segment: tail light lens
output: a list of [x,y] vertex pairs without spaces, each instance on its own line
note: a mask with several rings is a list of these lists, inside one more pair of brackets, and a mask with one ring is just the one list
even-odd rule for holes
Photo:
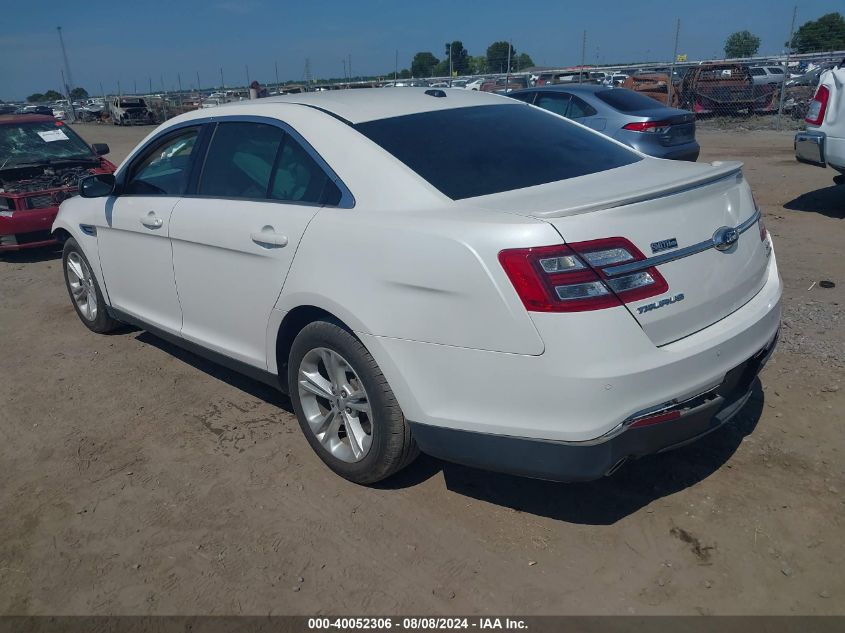
[[604,274],[603,267],[646,259],[644,255],[629,241],[623,238],[609,238],[565,245],[505,250],[499,253],[500,262],[527,310],[538,312],[573,312],[604,309],[662,294],[668,290],[668,284],[655,267],[629,274],[611,278]]
[[812,125],[821,125],[824,118],[830,95],[830,92],[827,86],[822,85],[818,87],[813,100],[810,105],[805,122]]
[[671,126],[670,121],[647,121],[643,122],[633,122],[627,124],[622,128],[631,131],[647,133],[658,133],[658,134],[667,132]]
[[761,216],[758,222],[759,228],[759,233],[761,242],[765,241],[767,236],[767,229]]

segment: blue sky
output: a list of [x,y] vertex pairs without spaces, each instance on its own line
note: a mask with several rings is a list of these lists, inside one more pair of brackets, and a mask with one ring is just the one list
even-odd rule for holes
[[[219,84],[221,66],[226,84],[245,84],[247,64],[252,78],[267,83],[275,80],[274,61],[281,79],[302,80],[307,56],[314,77],[343,76],[342,60],[351,54],[354,74],[375,74],[393,71],[395,49],[399,51],[399,68],[408,67],[413,53],[426,49],[441,57],[444,42],[458,38],[472,54],[483,54],[492,41],[511,38],[518,52],[528,52],[539,65],[571,65],[580,61],[582,30],[588,30],[587,57],[588,63],[671,58],[676,18],[682,21],[679,51],[697,59],[721,54],[725,38],[731,31],[748,29],[762,38],[761,53],[780,53],[788,34],[794,0],[708,0],[704,2],[655,0],[571,2],[544,0],[428,0],[420,3],[401,0],[310,0],[297,2],[262,0],[118,0],[74,3],[31,0],[0,0],[3,27],[0,31],[0,100],[20,99],[31,93],[60,88],[61,55],[55,26],[62,26],[75,83],[96,94],[101,82],[106,92],[115,92],[119,80],[124,91],[148,91],[150,76],[155,91],[176,86],[179,72],[184,89],[196,84],[197,71],[204,87]],[[798,24],[844,7],[841,0],[798,0]]]

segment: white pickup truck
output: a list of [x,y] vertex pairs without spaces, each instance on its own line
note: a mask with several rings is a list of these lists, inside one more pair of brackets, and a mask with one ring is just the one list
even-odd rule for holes
[[818,87],[805,119],[806,123],[806,130],[796,134],[794,144],[796,159],[801,162],[823,167],[829,166],[841,174],[834,179],[839,184],[845,184],[845,62],[838,67],[825,72],[821,75]]

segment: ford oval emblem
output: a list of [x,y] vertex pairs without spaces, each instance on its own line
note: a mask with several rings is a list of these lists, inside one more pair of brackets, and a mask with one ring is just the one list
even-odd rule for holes
[[715,248],[720,251],[725,251],[731,248],[739,239],[739,233],[736,228],[728,227],[720,227],[714,234],[712,240]]

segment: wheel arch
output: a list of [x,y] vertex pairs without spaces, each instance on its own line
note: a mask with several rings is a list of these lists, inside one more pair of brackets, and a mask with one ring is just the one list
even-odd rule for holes
[[299,305],[286,313],[282,320],[277,332],[275,346],[275,353],[277,372],[280,380],[285,384],[287,379],[287,372],[288,360],[293,342],[301,330],[311,323],[318,321],[328,321],[341,327],[357,338],[352,328],[330,311],[314,305]]

